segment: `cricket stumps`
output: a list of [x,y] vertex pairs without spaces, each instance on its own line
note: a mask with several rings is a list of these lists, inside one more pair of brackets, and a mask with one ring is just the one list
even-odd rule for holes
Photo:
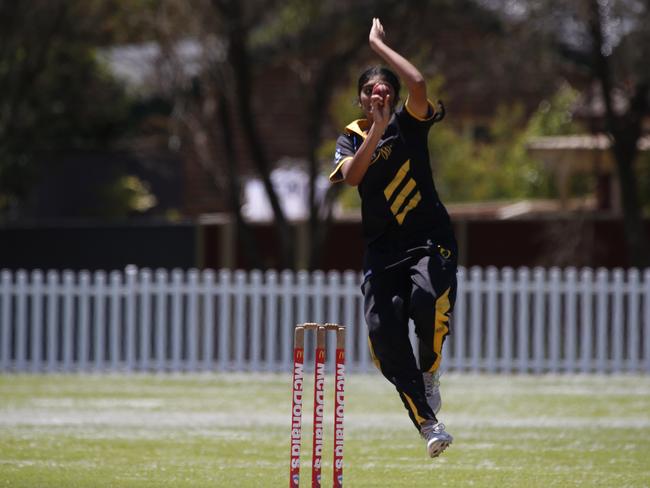
[[333,487],[342,487],[343,466],[344,414],[345,352],[345,329],[342,325],[334,324],[303,323],[296,326],[294,333],[291,428],[290,487],[299,487],[301,442],[302,438],[302,417],[304,388],[305,331],[314,330],[316,334],[316,342],[314,360],[314,385],[312,449],[312,487],[321,487],[322,456],[324,447],[323,424],[325,401],[325,382],[326,336],[328,331],[334,331],[336,336],[334,396]]

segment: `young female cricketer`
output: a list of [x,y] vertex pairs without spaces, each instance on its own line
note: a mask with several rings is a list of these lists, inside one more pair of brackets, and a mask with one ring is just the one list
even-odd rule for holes
[[[350,123],[337,141],[334,170],[329,177],[332,182],[342,181],[357,187],[362,201],[362,224],[365,244],[363,296],[372,358],[382,373],[396,388],[414,424],[427,443],[427,453],[437,458],[454,440],[436,416],[440,405],[438,374],[444,340],[449,331],[449,318],[454,305],[456,292],[457,247],[448,213],[439,198],[433,180],[427,144],[429,128],[444,117],[444,109],[439,102],[437,110],[428,99],[425,81],[416,67],[386,44],[384,29],[379,19],[374,18],[369,36],[370,47],[391,69],[374,67],[361,74],[358,85],[359,104],[366,117]],[[408,337],[408,319],[413,320],[419,340],[419,367]],[[400,87],[400,77],[409,92],[406,102],[396,110]]]

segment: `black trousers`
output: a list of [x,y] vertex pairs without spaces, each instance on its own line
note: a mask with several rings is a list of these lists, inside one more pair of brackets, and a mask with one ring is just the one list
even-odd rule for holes
[[[443,344],[449,332],[449,319],[455,303],[457,285],[456,276],[457,260],[454,252],[439,246],[431,246],[425,253],[419,252],[380,272],[372,272],[362,286],[370,351],[373,361],[383,374],[396,388],[415,427],[419,430],[422,423],[436,418],[426,400],[422,375],[423,371],[435,372],[441,364]],[[409,319],[413,320],[419,343],[419,368],[409,339],[408,328]]]

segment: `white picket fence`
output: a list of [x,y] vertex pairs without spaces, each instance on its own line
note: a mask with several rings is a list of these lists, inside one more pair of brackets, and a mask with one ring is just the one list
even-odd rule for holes
[[[99,272],[0,272],[0,371],[34,372],[235,371],[290,371],[294,324],[310,321],[346,324],[346,358],[348,371],[365,372],[374,369],[368,352],[360,289],[361,275],[354,272],[274,272],[150,270],[130,267],[123,271]],[[650,269],[645,270],[531,269],[459,269],[459,294],[443,363],[446,370],[479,372],[570,373],[650,372]],[[308,337],[306,351],[313,350],[313,338]],[[334,350],[334,337],[330,338],[328,348]]]

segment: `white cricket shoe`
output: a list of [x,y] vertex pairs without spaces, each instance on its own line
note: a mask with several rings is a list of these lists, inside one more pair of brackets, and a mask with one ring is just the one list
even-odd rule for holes
[[425,372],[422,373],[425,390],[426,400],[436,416],[441,408],[440,379],[440,372],[436,371],[435,373]]
[[427,442],[427,451],[430,457],[433,458],[437,457],[453,442],[453,438],[450,434],[446,432],[445,427],[443,423],[431,420],[421,426],[421,435]]

